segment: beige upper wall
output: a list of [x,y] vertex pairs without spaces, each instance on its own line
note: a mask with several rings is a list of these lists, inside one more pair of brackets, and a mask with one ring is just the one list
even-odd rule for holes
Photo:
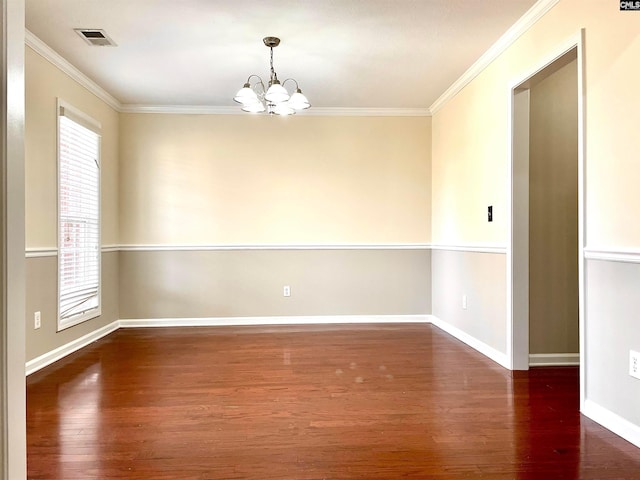
[[[640,23],[637,12],[620,12],[618,2],[595,0],[561,0],[558,4],[433,117],[433,169],[432,226],[434,243],[506,243],[508,140],[509,136],[508,101],[510,84],[529,73],[570,37],[585,27],[586,115],[587,246],[593,247],[637,247],[640,243],[640,222],[635,212],[640,208],[640,197],[637,193],[637,180],[640,174],[640,165],[637,161],[637,126],[640,122],[640,91],[631,87],[640,83]],[[495,222],[486,223],[486,207],[493,203]]]
[[57,114],[56,109],[58,97],[102,123],[101,164],[101,179],[102,245],[118,244],[118,113],[30,48],[26,46],[25,70],[26,94],[25,155],[26,185],[26,248],[56,248],[57,244]]
[[56,248],[56,176],[56,101],[59,97],[102,123],[102,245],[126,244],[395,243],[426,243],[430,241],[431,118],[419,117],[299,117],[287,119],[253,116],[119,114],[30,48],[26,46],[26,248]]
[[430,241],[430,191],[431,119],[427,117],[293,117],[144,114],[122,114],[120,120],[120,236],[122,244],[280,244],[425,243]]

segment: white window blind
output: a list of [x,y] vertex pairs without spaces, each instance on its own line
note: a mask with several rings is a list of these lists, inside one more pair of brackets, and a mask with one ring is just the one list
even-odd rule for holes
[[58,231],[59,328],[64,328],[96,316],[100,314],[100,173],[99,163],[100,141],[99,128],[81,113],[62,106],[59,109]]

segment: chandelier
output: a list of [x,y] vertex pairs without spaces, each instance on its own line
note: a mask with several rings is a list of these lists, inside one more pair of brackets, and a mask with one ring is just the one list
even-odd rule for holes
[[[248,77],[247,81],[234,97],[234,101],[242,104],[242,111],[253,113],[267,113],[271,115],[293,115],[299,110],[308,109],[311,105],[300,89],[296,80],[292,78],[285,79],[281,84],[274,69],[273,62],[273,49],[279,45],[280,39],[276,37],[264,37],[263,42],[270,50],[270,77],[267,89],[260,76],[252,74]],[[295,86],[295,91],[291,96],[285,87],[286,82],[293,82]]]

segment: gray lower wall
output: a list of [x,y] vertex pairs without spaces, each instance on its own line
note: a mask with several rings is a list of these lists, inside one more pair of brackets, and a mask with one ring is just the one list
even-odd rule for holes
[[[57,256],[26,258],[26,360],[29,361],[120,319],[318,315],[406,315],[427,314],[431,313],[431,252],[423,249],[407,250],[380,249],[376,250],[264,250],[107,252],[102,254],[102,316],[58,332],[56,316],[57,278]],[[35,311],[41,311],[42,327],[34,330],[33,317]],[[291,286],[291,297],[282,297],[283,285]]]
[[[434,316],[464,332],[498,351],[506,354],[506,254],[459,251],[433,250],[432,255],[432,312]],[[467,309],[462,308],[462,296],[467,295]]]
[[[27,258],[26,263],[26,360],[28,361],[62,346],[115,321],[119,318],[118,308],[119,304],[118,295],[118,252],[107,252],[102,254],[102,315],[96,318],[61,331],[57,333],[57,256]],[[41,329],[34,330],[34,314],[37,310],[41,312]]]
[[[56,333],[56,256],[28,258],[26,262],[26,359],[31,360],[96,330],[120,318],[127,319],[243,316],[432,314],[498,351],[506,353],[506,256],[502,254],[433,250],[246,250],[242,251],[199,251],[109,252],[102,255],[102,316]],[[640,264],[587,259],[585,292],[586,310],[586,395],[588,399],[636,425],[640,425],[640,381],[628,376],[630,348],[640,352],[640,301],[638,295]],[[42,328],[34,331],[32,314],[36,311],[42,311]],[[292,295],[288,299],[282,296],[282,285],[291,285]],[[467,295],[467,309],[462,309],[462,295]]]
[[594,402],[636,425],[640,426],[640,380],[629,377],[629,349],[640,351],[640,264],[597,260],[586,260],[586,331],[586,397]]
[[[120,287],[120,318],[129,319],[270,316],[347,315],[394,315],[429,314],[431,310],[431,251],[424,249],[318,250],[233,250],[201,251],[122,251],[119,255]],[[283,298],[283,288],[286,284],[291,287],[291,297]]]

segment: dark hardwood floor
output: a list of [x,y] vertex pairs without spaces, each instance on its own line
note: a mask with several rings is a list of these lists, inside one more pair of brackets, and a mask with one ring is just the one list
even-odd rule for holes
[[534,369],[528,372],[509,372],[436,328],[428,325],[354,325],[350,326],[122,329],[28,378],[28,474],[30,479],[254,479],[259,480],[364,479],[564,479],[640,479],[640,450],[578,413],[578,372],[576,368]]

